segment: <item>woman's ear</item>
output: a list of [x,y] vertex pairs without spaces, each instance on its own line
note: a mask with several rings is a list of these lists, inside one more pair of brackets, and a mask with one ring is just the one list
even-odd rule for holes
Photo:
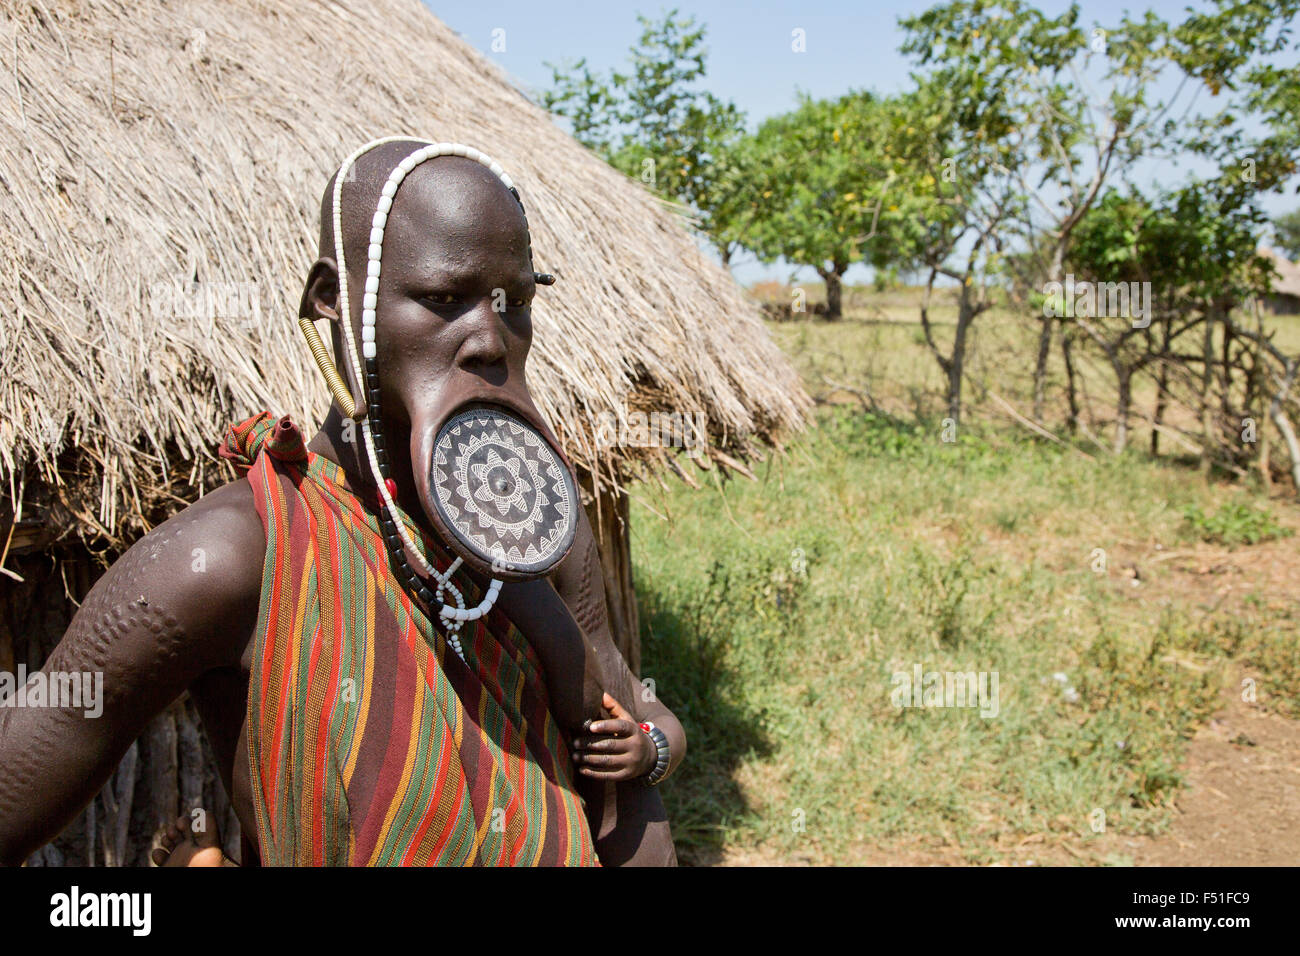
[[[324,376],[336,403],[345,416],[358,421],[364,417],[367,407],[361,385],[350,363],[339,353],[340,343],[348,333],[340,321],[339,287],[337,266],[332,258],[322,257],[313,264],[307,276],[300,305],[299,325],[307,339],[317,365]],[[331,322],[334,327],[335,358],[331,359],[313,323],[322,319]]]
[[315,321],[324,319],[334,323],[339,323],[340,317],[338,270],[336,262],[332,258],[322,257],[313,263],[306,280],[299,311],[300,317]]

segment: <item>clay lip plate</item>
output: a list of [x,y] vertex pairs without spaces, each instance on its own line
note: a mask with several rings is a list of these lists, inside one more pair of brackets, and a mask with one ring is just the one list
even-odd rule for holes
[[437,519],[451,535],[453,548],[472,564],[493,574],[518,579],[540,576],[550,572],[568,552],[576,532],[579,498],[573,477],[549,442],[533,427],[508,410],[496,406],[478,405],[458,411],[444,424],[435,437],[429,472],[429,486]]

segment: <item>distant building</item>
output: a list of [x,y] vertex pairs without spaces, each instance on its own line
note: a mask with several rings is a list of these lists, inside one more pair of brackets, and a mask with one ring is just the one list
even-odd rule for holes
[[1274,277],[1272,293],[1264,299],[1264,305],[1267,310],[1276,315],[1300,315],[1300,265],[1291,262],[1283,255],[1271,249],[1261,248],[1258,253],[1272,262],[1278,274]]

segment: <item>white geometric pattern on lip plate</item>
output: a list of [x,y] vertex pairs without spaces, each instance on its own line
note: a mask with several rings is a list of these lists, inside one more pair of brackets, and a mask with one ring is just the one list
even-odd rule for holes
[[[535,491],[533,487],[520,473],[520,461],[516,457],[508,460],[500,458],[495,449],[490,449],[487,462],[471,464],[469,470],[479,486],[473,493],[474,499],[485,504],[492,503],[497,509],[498,515],[503,517],[507,513],[523,506],[525,494]],[[503,468],[510,473],[512,490],[508,495],[497,491],[486,479],[488,475]]]
[[471,455],[485,445],[500,447],[500,441],[489,434],[471,437],[469,446],[460,446],[467,449],[455,460],[452,474],[455,478],[455,489],[465,504],[495,529],[514,532],[533,531],[541,519],[541,510],[551,503],[541,486],[541,476],[533,463],[520,455],[513,457],[512,462],[521,462],[528,470],[533,480],[535,494],[533,506],[523,518],[513,522],[507,522],[502,518],[498,519],[477,506],[476,500],[481,500],[476,492],[471,491]]
[[[459,414],[445,425],[435,447],[433,484],[438,504],[454,530],[482,554],[532,565],[548,561],[567,539],[572,521],[573,508],[568,487],[552,450],[537,433],[506,415],[489,410],[473,409]],[[522,463],[535,486],[534,506],[520,520],[508,521],[494,508],[481,508],[471,469],[483,476],[485,465],[470,461],[486,445],[491,455]],[[552,509],[559,518],[548,531],[537,534],[544,507]],[[523,534],[538,538],[519,549]],[[508,546],[507,535],[513,535],[517,543]],[[466,435],[468,425],[478,426]],[[524,452],[532,452],[536,460]]]
[[[499,445],[499,436],[488,435],[472,438],[469,446],[462,445],[461,450],[468,453],[460,455],[450,472],[460,501],[469,506],[468,510],[479,518],[482,527],[492,527],[501,538],[507,533],[514,533],[517,540],[523,531],[532,532],[540,519],[540,508],[552,503],[545,493],[545,483],[535,462],[522,458],[539,489],[535,507],[520,520],[509,522],[478,507],[475,500],[483,500],[485,496],[469,490],[474,483],[470,481],[469,469],[482,469],[487,466],[469,463],[469,455],[486,444]],[[452,489],[439,481],[436,485],[440,502],[454,517],[458,518],[462,515],[450,498]],[[556,509],[566,519],[570,512],[567,500],[568,490],[561,477],[552,488],[552,493],[559,493],[560,500]],[[551,463],[547,462],[547,471],[559,478],[559,470]],[[472,533],[472,528],[456,522],[462,533]],[[439,452],[445,453],[449,447],[449,441],[440,442]],[[438,464],[444,466],[448,463],[444,454],[440,454]],[[489,492],[486,496],[494,501],[500,500]],[[475,534],[487,546],[486,539]],[[548,541],[554,535],[547,535]]]

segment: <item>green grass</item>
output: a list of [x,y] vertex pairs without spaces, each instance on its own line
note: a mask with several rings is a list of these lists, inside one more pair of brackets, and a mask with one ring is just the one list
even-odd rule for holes
[[[719,490],[637,489],[649,507],[634,507],[633,558],[643,621],[643,670],[687,727],[691,749],[686,765],[663,787],[683,858],[709,863],[729,847],[801,855],[823,862],[854,862],[861,849],[919,836],[942,839],[974,863],[1001,859],[1000,840],[1042,832],[1090,836],[1089,815],[1102,808],[1112,832],[1155,832],[1167,824],[1187,736],[1217,706],[1223,683],[1243,661],[1268,677],[1271,689],[1300,687],[1293,603],[1283,613],[1258,600],[1247,615],[1223,613],[1195,597],[1146,598],[1164,571],[1147,567],[1141,588],[1123,574],[1129,556],[1187,541],[1188,513],[1225,515],[1226,534],[1272,533],[1276,522],[1250,492],[1209,485],[1179,465],[1134,454],[1089,457],[1003,426],[964,424],[956,442],[943,442],[940,421],[920,415],[905,420],[844,405],[820,410],[815,427],[762,467],[759,482],[733,480]],[[917,665],[924,671],[998,672],[998,716],[985,719],[975,708],[894,707],[892,676]],[[1215,509],[1227,493],[1260,521]],[[1274,707],[1292,713],[1298,702],[1283,689],[1270,695]],[[858,327],[848,337],[896,334],[887,327]],[[917,357],[880,353],[878,363],[903,366]]]
[[[943,844],[971,862],[996,862],[1023,838],[1041,835],[1087,849],[1094,811],[1103,810],[1110,833],[1154,833],[1168,825],[1188,736],[1223,703],[1222,689],[1246,677],[1264,708],[1300,717],[1300,609],[1295,596],[1260,589],[1228,602],[1211,572],[1177,569],[1175,557],[1222,545],[1239,551],[1293,533],[1295,506],[1266,499],[1257,484],[1205,479],[1175,441],[1153,459],[1140,420],[1124,456],[1108,453],[1108,370],[1080,357],[1084,397],[1097,433],[1052,444],[1013,422],[995,396],[1028,413],[1037,322],[1002,306],[979,319],[968,356],[967,411],[955,442],[943,442],[943,380],[919,330],[915,289],[877,295],[848,289],[845,320],[768,323],[822,406],[811,430],[760,469],[760,482],[731,481],[720,490],[641,486],[634,495],[633,558],[642,613],[644,670],[687,726],[692,752],[664,790],[683,859],[709,863],[728,851],[760,851],[765,858],[844,862],[880,857],[880,848]],[[998,672],[999,708],[994,718],[967,708],[893,706],[894,674],[924,671]],[[1055,351],[1049,384],[1049,427],[1060,427],[1063,373]],[[932,313],[941,342],[951,334],[952,304],[938,301]],[[1277,319],[1279,341],[1300,341],[1300,323]],[[1111,849],[1099,848],[1094,862],[1125,862]],[[1151,392],[1140,382],[1134,400],[1150,404]]]

